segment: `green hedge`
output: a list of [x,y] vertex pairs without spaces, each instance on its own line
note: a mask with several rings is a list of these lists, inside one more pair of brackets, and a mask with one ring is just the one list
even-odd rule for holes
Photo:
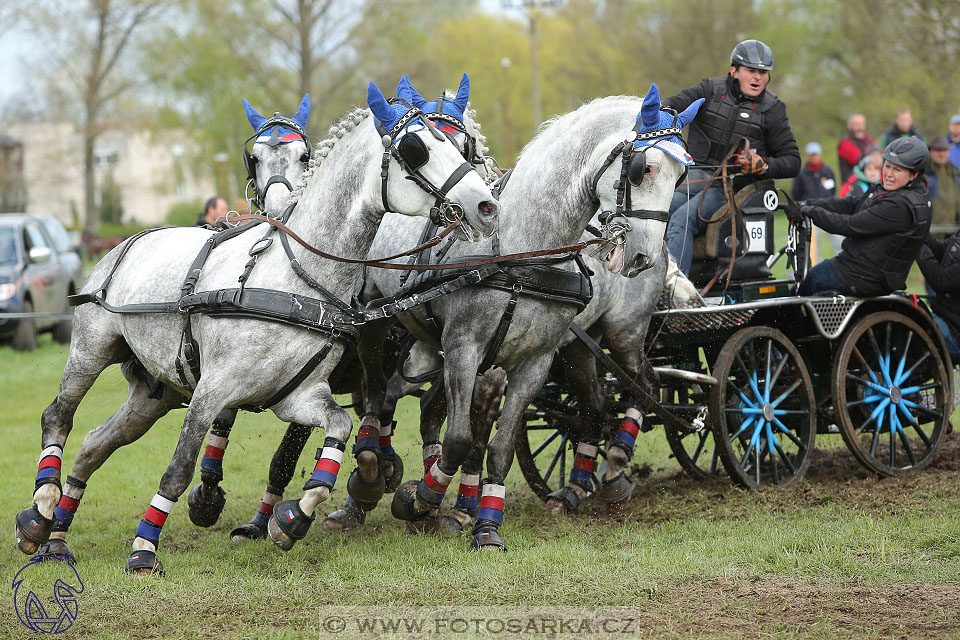
[[203,210],[203,202],[197,201],[192,202],[188,201],[175,204],[171,207],[166,216],[166,224],[174,226],[193,226],[196,222],[197,217]]

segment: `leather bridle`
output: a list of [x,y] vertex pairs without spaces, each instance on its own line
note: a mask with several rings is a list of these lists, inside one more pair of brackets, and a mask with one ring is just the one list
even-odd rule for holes
[[398,98],[392,98],[388,100],[392,105],[402,101],[409,109],[389,131],[376,119],[375,123],[378,131],[381,135],[384,151],[381,163],[381,196],[385,211],[392,211],[387,198],[387,186],[391,156],[396,159],[407,174],[406,178],[412,181],[424,191],[435,197],[435,204],[430,210],[429,218],[438,226],[446,226],[456,221],[463,221],[463,208],[458,204],[450,201],[446,194],[465,176],[474,170],[470,162],[463,162],[438,188],[420,173],[420,167],[413,167],[399,148],[403,137],[410,132],[403,131],[418,119],[437,140],[444,141],[449,140],[441,134],[421,110]]
[[260,210],[264,211],[264,197],[270,187],[274,184],[282,184],[287,187],[288,191],[293,191],[295,187],[282,175],[272,175],[261,189],[257,183],[256,168],[259,161],[248,149],[249,141],[257,139],[273,127],[272,139],[265,144],[273,146],[279,143],[279,128],[283,127],[292,131],[301,137],[306,146],[306,158],[305,165],[312,158],[313,150],[305,130],[300,124],[293,120],[275,113],[272,117],[262,124],[253,135],[246,139],[242,147],[242,160],[247,173],[247,192],[252,191],[252,196],[247,199]]

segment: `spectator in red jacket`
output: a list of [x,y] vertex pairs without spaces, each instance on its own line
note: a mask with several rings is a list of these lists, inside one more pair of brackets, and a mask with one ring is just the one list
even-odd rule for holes
[[869,148],[875,146],[874,141],[867,135],[865,118],[863,114],[855,113],[848,118],[846,135],[840,141],[838,145],[838,153],[841,184],[846,182],[853,173],[853,169]]

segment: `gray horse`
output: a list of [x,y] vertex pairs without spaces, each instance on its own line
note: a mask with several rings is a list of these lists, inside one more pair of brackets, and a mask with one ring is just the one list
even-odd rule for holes
[[[276,244],[253,254],[261,267],[245,271],[254,244],[264,244],[262,225],[255,225],[211,250],[200,272],[191,271],[192,288],[183,279],[213,234],[201,229],[162,229],[125,242],[96,265],[84,289],[87,301],[96,293],[98,304],[81,305],[76,311],[72,344],[57,398],[42,414],[42,450],[33,505],[16,516],[18,547],[30,554],[49,538],[55,508],[61,496],[60,459],[78,404],[104,368],[119,361],[130,386],[127,400],[117,413],[86,436],[73,471],[78,478],[88,477],[116,448],[137,439],[164,414],[190,396],[179,444],[137,533],[126,569],[140,573],[163,571],[156,554],[162,526],[174,504],[190,483],[206,430],[223,407],[268,406],[281,420],[326,428],[324,451],[301,499],[281,502],[268,528],[275,543],[286,550],[307,533],[317,504],[329,497],[352,426],[349,415],[334,402],[327,380],[345,346],[344,338],[350,331],[349,313],[336,303],[349,297],[361,269],[354,263],[318,259],[296,246],[292,250],[297,263],[327,291],[323,300],[315,299],[316,289],[289,269],[290,259]],[[306,243],[347,259],[359,260],[367,255],[384,212],[388,209],[408,215],[428,215],[431,209],[462,212],[465,236],[476,239],[493,231],[499,208],[479,175],[458,170],[464,164],[458,150],[411,108],[387,101],[372,82],[366,96],[371,111],[356,109],[331,128],[331,138],[319,144],[312,166],[305,171],[290,200],[297,205],[289,226]],[[309,322],[296,326],[254,318],[212,317],[208,306],[196,314],[183,314],[182,291],[235,293],[239,274],[243,291],[232,298],[241,311],[250,307],[245,296],[255,291],[271,301],[270,292],[284,291],[285,319],[304,317]],[[440,207],[437,187],[457,172],[461,177]],[[214,311],[229,312],[227,300],[219,294],[197,297],[216,300]],[[135,305],[136,313],[110,313],[104,305],[116,308]],[[140,312],[159,308],[158,301],[172,301],[165,312]],[[324,329],[329,337],[320,340],[311,328]]]
[[[676,182],[691,159],[675,143],[663,141],[680,131],[663,124],[657,89],[652,87],[646,98],[615,97],[596,100],[545,125],[525,150],[500,199],[504,211],[498,233],[500,254],[514,254],[569,245],[577,240],[596,210],[607,211],[608,229],[619,224],[622,240],[610,257],[610,268],[632,277],[662,261],[666,212]],[[556,345],[562,340],[578,307],[524,295],[520,303],[507,291],[474,288],[461,290],[433,301],[430,311],[418,306],[400,319],[420,341],[437,341],[427,330],[435,320],[440,324],[448,418],[441,456],[419,482],[405,483],[394,496],[393,514],[411,522],[427,516],[439,506],[446,488],[471,451],[470,410],[478,370],[489,345],[496,340],[501,344],[492,363],[507,371],[507,393],[496,434],[488,446],[487,477],[482,485],[478,516],[473,529],[472,548],[506,548],[499,535],[505,492],[503,481],[512,462],[515,440],[525,407],[544,382]],[[415,240],[422,226],[405,224],[398,216],[387,215],[372,251],[383,250]],[[390,295],[400,289],[400,275],[376,271],[373,278],[379,290]],[[512,300],[517,307],[505,334],[495,338],[505,310]],[[680,128],[695,115],[698,103],[672,121]],[[452,265],[467,252],[456,245],[447,254]],[[638,175],[633,175],[635,150],[642,150]],[[481,246],[490,254],[494,248],[487,243]]]

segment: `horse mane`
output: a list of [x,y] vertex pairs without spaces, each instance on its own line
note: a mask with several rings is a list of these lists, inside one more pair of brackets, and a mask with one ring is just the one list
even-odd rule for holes
[[355,107],[329,128],[329,136],[315,145],[314,151],[306,169],[302,174],[294,189],[290,194],[287,205],[292,205],[297,203],[315,170],[328,155],[335,145],[337,141],[371,115],[369,108]]

